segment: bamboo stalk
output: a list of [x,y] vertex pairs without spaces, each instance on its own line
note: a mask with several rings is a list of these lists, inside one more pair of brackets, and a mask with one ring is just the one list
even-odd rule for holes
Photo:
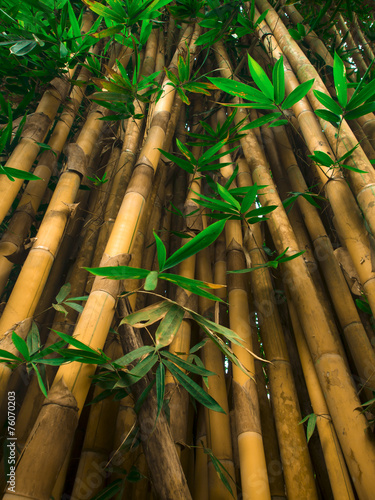
[[[261,11],[268,9],[266,18],[275,38],[278,42],[282,51],[287,58],[293,68],[298,79],[302,82],[315,78],[313,89],[322,91],[327,94],[328,92],[318,73],[309,62],[299,47],[293,39],[275,11],[270,5],[267,0],[257,0],[257,4]],[[350,170],[348,176],[359,205],[360,206],[373,233],[375,229],[375,218],[372,205],[374,193],[375,175],[373,167],[364,153],[360,146],[353,153],[350,162],[358,168],[365,171],[367,174],[359,174]],[[347,151],[357,145],[358,143],[348,124],[343,119],[338,139],[336,136],[336,128],[326,121],[319,119],[325,134],[333,150],[339,158],[344,155]],[[315,97],[311,89],[308,94],[308,98],[311,104],[314,109],[320,109],[323,107]]]
[[[251,271],[250,276],[255,302],[266,358],[272,363],[267,370],[270,383],[271,395],[280,450],[288,499],[308,498],[316,500],[317,496],[310,459],[303,430],[298,424],[302,419],[292,372],[279,315],[275,303],[273,288],[268,268]],[[265,259],[262,250],[262,239],[259,226],[255,224],[249,228],[245,242],[246,247],[251,259],[251,266],[256,267],[265,263]],[[238,158],[238,164],[239,168],[238,181],[240,187],[252,185],[244,158]],[[298,481],[294,481],[298,471],[302,471]]]
[[[375,312],[375,276],[372,270],[368,234],[362,219],[357,205],[349,187],[340,172],[336,171],[332,173],[324,167],[319,167],[318,172],[321,180],[325,187],[325,193],[337,218],[343,226],[346,220],[350,225],[350,231],[343,231],[343,235],[351,240],[346,242],[354,263],[372,307]],[[292,107],[299,121],[303,135],[311,152],[318,150],[333,156],[333,153],[326,141],[322,130],[310,108],[305,97]],[[281,50],[266,24],[262,21],[258,35],[262,33],[269,33],[269,45],[273,55],[277,60],[282,54]],[[286,69],[285,78],[287,92],[292,91],[298,84],[286,60],[283,65]]]
[[[367,383],[371,387],[375,387],[375,356],[364,329],[352,297],[333,251],[332,245],[316,209],[305,198],[299,197],[298,204],[302,212],[305,223],[314,245],[316,257],[323,272],[323,276],[328,288],[346,340],[348,344],[356,366],[363,383]],[[283,127],[275,127],[274,132],[281,161],[289,179],[293,192],[304,192],[308,189],[298,165],[288,138]]]
[[[22,132],[20,140],[6,164],[9,167],[28,172],[31,168],[34,161],[40,149],[37,143],[43,143],[56,115],[59,106],[65,99],[69,89],[70,83],[68,78],[56,78],[51,81],[50,87],[45,92],[34,114],[28,120]],[[5,175],[0,178],[0,223],[4,219],[24,181],[18,178],[11,182]],[[93,22],[93,15],[90,13],[84,15],[84,21],[82,27],[82,33],[88,32]],[[73,74],[71,69],[69,76]]]
[[[335,499],[355,499],[349,476],[336,434],[314,366],[307,344],[292,301],[289,296],[288,305],[293,325],[294,336],[296,341],[301,362],[314,413],[317,417],[317,425],[332,489]],[[286,292],[288,296],[288,290]]]
[[[356,414],[356,409],[360,404],[344,361],[336,352],[335,343],[312,282],[302,258],[298,257],[291,262],[284,262],[286,281],[290,286],[292,294],[318,374],[335,426],[345,457],[359,496],[363,498],[371,498],[372,492],[371,479],[375,464],[375,451],[373,445],[368,437],[366,420],[363,415]],[[267,191],[259,196],[262,206],[275,205],[279,208],[271,212],[267,223],[277,250],[280,254],[288,247],[287,255],[292,255],[297,252],[297,244],[264,157],[251,130],[240,140],[245,157],[251,169],[253,181],[260,185],[268,185]],[[223,45],[216,43],[216,57],[223,76],[229,78],[232,72]],[[245,115],[240,107],[235,119],[240,121]]]

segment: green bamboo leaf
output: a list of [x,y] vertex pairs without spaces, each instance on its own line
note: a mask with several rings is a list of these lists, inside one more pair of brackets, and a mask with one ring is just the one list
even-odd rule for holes
[[153,352],[151,352],[151,353],[138,363],[133,369],[129,371],[128,375],[132,377],[143,378],[151,369],[156,363],[158,360],[158,356]]
[[269,124],[270,129],[272,127],[273,127],[289,125],[287,124],[289,123],[287,119],[279,119],[281,120],[276,120],[276,121]]
[[138,398],[134,406],[134,410],[136,414],[138,414],[140,410],[148,395],[153,387],[153,386],[155,383],[155,379],[153,379],[151,383],[146,387]]
[[255,201],[257,195],[258,189],[258,187],[256,183],[254,185],[249,187],[248,191],[243,200],[241,204],[241,208],[240,210],[242,214],[246,213],[250,208],[251,206]]
[[156,271],[151,271],[147,276],[144,285],[144,290],[148,291],[152,291],[155,290],[156,287],[158,282],[159,273]]
[[[372,311],[367,301],[366,301],[362,299],[356,299],[355,302],[358,308],[367,314],[372,315]],[[1,355],[1,351],[0,353]]]
[[[221,90],[230,94],[250,101],[254,101],[266,105],[272,106],[271,110],[275,107],[273,103],[273,93],[272,95],[272,99],[270,99],[263,94],[259,90],[252,87],[248,85],[233,80],[229,80],[225,78],[215,77],[217,78],[208,78],[208,80]],[[242,103],[234,106],[237,107],[243,107]],[[232,103],[227,105],[232,106]]]
[[12,335],[12,339],[13,343],[22,356],[26,359],[24,360],[30,361],[30,356],[28,348],[26,343],[25,340],[18,335],[13,331]]
[[284,75],[283,56],[281,56],[274,66],[272,75],[274,90],[274,102],[278,105],[283,101],[285,94],[285,80]]
[[[212,464],[214,467],[218,475],[226,488],[235,499],[231,486],[227,478],[227,476],[231,478],[234,483],[235,481],[234,479],[227,470],[215,456],[211,450],[204,447],[204,445],[203,444],[204,452],[204,453],[209,455],[211,459]],[[223,475],[223,471],[227,474],[225,475],[224,473]]]
[[247,213],[246,214],[246,218],[251,217],[257,217],[269,214],[270,213],[279,207],[275,206],[266,206],[264,207],[260,207],[250,211]]
[[271,82],[266,74],[259,64],[248,54],[248,63],[250,72],[252,77],[254,81],[258,87],[267,98],[273,101],[274,97],[274,88]]
[[259,127],[271,122],[272,121],[282,116],[282,112],[273,112],[275,113],[270,113],[254,120],[240,130],[240,132],[244,132],[244,131]]
[[340,106],[345,109],[347,102],[347,90],[346,71],[345,66],[343,62],[335,51],[334,58],[333,72],[334,78],[334,82],[337,96]]
[[156,419],[158,418],[162,409],[163,405],[165,390],[165,369],[163,363],[160,363],[156,371],[156,385],[157,407],[157,414]]
[[17,356],[12,353],[2,349],[0,349],[0,358],[6,359],[9,360],[19,361],[22,362],[22,358],[21,358]]
[[93,355],[97,356],[100,354],[95,350],[93,349],[89,346],[76,339],[76,338],[61,332],[55,330],[51,330],[55,333],[60,337],[68,344],[73,346],[78,349],[82,349],[80,350],[85,351],[88,353],[95,354]]
[[64,303],[66,306],[71,308],[79,313],[82,313],[83,309],[84,309],[82,305],[74,303],[75,302],[64,302]]
[[360,173],[367,173],[367,171],[366,170],[362,170],[355,167],[353,167],[349,165],[344,164],[340,164],[340,166],[348,170],[355,171],[353,172]]
[[162,351],[161,354],[164,357],[172,361],[180,367],[188,372],[195,373],[195,374],[207,377],[209,376],[216,375],[216,373],[210,371],[205,369],[204,366],[198,366],[194,364],[184,360],[184,359],[168,351]]
[[315,415],[314,413],[309,416],[307,424],[307,443],[308,443],[315,429],[317,418],[316,413]]
[[365,87],[357,93],[356,91],[354,95],[353,95],[346,107],[346,110],[349,111],[353,110],[366,101],[368,101],[375,93],[375,79],[374,79],[368,83]]
[[343,112],[339,104],[334,101],[331,97],[326,94],[322,92],[317,90],[313,90],[314,95],[318,100],[324,106],[330,111],[335,114],[340,116]]
[[330,111],[321,109],[317,109],[319,110],[315,110],[315,114],[322,119],[331,123],[337,128],[339,123],[341,120],[341,116],[339,116],[335,114]]
[[65,283],[60,289],[56,297],[55,298],[58,304],[61,304],[69,294],[71,289],[71,287],[70,283]]
[[57,311],[64,314],[66,317],[68,313],[68,312],[64,307],[63,305],[59,304],[52,304],[52,307]]
[[327,167],[330,167],[335,164],[335,161],[328,154],[321,151],[314,151],[313,153],[315,154],[307,156],[317,163],[323,165]]
[[168,258],[162,270],[160,271],[164,271],[173,267],[189,257],[195,254],[199,251],[207,247],[214,242],[221,233],[225,225],[225,221],[219,221],[212,224],[202,231],[196,236],[189,241],[173,254],[172,256]]
[[221,413],[225,413],[219,404],[197,384],[171,362],[169,360],[165,360],[164,363],[171,373],[177,380],[189,393],[194,399],[208,408],[213,411],[216,411]]
[[191,354],[196,352],[202,348],[207,342],[209,340],[208,338],[204,338],[204,339],[190,349],[189,353]]
[[154,351],[154,347],[152,346],[143,346],[117,359],[112,362],[116,367],[123,367],[128,365],[134,361],[134,360],[138,359],[146,354],[150,354],[149,353]]
[[157,350],[168,345],[172,342],[174,338],[177,333],[182,321],[185,311],[180,307],[176,304],[172,304],[172,306],[169,310],[164,318],[159,325],[155,334],[155,346]]
[[223,302],[220,298],[206,291],[205,288],[217,288],[222,287],[211,283],[203,282],[194,279],[190,279],[182,276],[170,273],[160,273],[159,278],[173,283],[180,287],[190,291],[195,294],[209,299],[214,301]]
[[345,114],[345,119],[350,120],[356,119],[369,113],[373,113],[375,110],[375,102],[368,102]]
[[89,268],[84,268],[92,274],[98,276],[102,276],[106,277],[110,279],[141,279],[146,278],[150,271],[144,269],[127,266],[107,266],[109,267]]
[[192,318],[203,328],[218,333],[224,337],[228,340],[240,346],[243,346],[241,337],[232,330],[224,326],[211,321],[199,314],[192,311],[190,311]]
[[26,341],[28,349],[28,353],[29,352],[31,356],[40,348],[40,340],[39,331],[37,326],[35,322],[33,320],[31,328],[27,336]]
[[336,161],[339,163],[345,160],[350,157],[357,148],[358,148],[360,144],[359,143],[357,144],[341,157]]
[[147,327],[151,325],[165,316],[172,306],[171,302],[164,300],[163,301],[153,304],[131,314],[125,317],[120,323],[120,325],[125,323],[137,328]]
[[41,390],[45,397],[48,398],[48,396],[46,388],[40,373],[37,367],[34,363],[31,363],[34,370],[37,376],[38,383]]
[[311,80],[305,82],[301,84],[290,93],[286,98],[281,107],[282,107],[283,110],[288,109],[292,107],[303,98],[304,98],[309,91],[312,87],[314,83],[315,79],[311,79]]
[[156,243],[157,254],[159,269],[160,270],[162,269],[165,263],[166,259],[166,249],[162,241],[156,233],[154,232],[156,231],[153,232]]
[[4,166],[0,166],[0,174],[4,174],[12,181],[16,178],[24,180],[40,180],[40,177],[36,176],[35,175],[28,172],[10,167]]
[[194,173],[194,164],[196,163],[193,164],[188,161],[178,157],[161,149],[158,150],[166,157],[166,158],[179,166],[179,167],[192,174]]
[[230,192],[218,183],[217,184],[217,189],[219,194],[227,203],[231,205],[233,209],[238,211],[238,213],[241,209],[241,206],[239,202],[229,193]]

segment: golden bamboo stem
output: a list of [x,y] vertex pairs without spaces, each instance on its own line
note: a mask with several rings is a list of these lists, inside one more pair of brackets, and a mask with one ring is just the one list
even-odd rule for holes
[[[254,297],[266,358],[272,363],[267,370],[269,377],[272,401],[286,487],[288,498],[293,499],[306,498],[316,499],[317,497],[312,468],[303,429],[297,424],[302,420],[290,362],[279,315],[275,302],[271,278],[268,268],[251,271],[250,276]],[[256,267],[265,263],[265,259],[262,249],[263,237],[262,239],[259,225],[253,225],[249,228],[245,243],[251,259],[251,266]],[[243,158],[238,158],[238,164],[239,168],[238,181],[240,187],[252,185],[246,162]],[[299,474],[299,480],[295,481],[295,476]]]
[[[298,203],[311,238],[313,242],[316,256],[323,273],[323,277],[326,283],[345,337],[355,364],[363,383],[368,383],[369,387],[375,387],[375,356],[359,316],[351,294],[333,251],[331,243],[316,208],[303,198],[299,196]],[[275,127],[274,132],[280,158],[289,179],[293,192],[304,192],[308,189],[298,165],[284,127]]]
[[[261,11],[268,9],[266,19],[272,31],[275,38],[278,42],[282,51],[293,68],[298,79],[302,82],[315,78],[313,89],[322,91],[327,94],[328,92],[323,82],[315,69],[310,63],[299,47],[297,43],[293,40],[285,26],[267,0],[257,0],[257,4]],[[374,194],[375,174],[373,167],[364,153],[360,146],[353,153],[350,162],[358,168],[365,171],[365,175],[350,171],[348,174],[353,191],[368,223],[372,231],[375,232],[375,207],[372,206]],[[333,150],[339,158],[342,156],[350,149],[359,144],[345,119],[341,124],[339,137],[336,137],[336,128],[331,124],[323,120],[318,119]],[[323,107],[315,97],[311,89],[307,95],[313,109],[320,109]]]
[[[6,164],[9,167],[28,172],[31,168],[34,161],[39,152],[40,148],[36,142],[43,143],[56,115],[59,106],[65,99],[70,86],[69,78],[55,78],[51,83],[49,88],[45,91],[35,112],[28,120],[23,129],[20,140]],[[4,174],[0,179],[0,223],[4,219],[24,181],[18,178],[11,182]],[[93,17],[91,13],[87,13],[84,19],[83,32],[87,32],[93,23]]]
[[[205,368],[215,373],[209,380],[209,387],[204,389],[217,401],[226,413],[221,413],[206,409],[205,412],[205,417],[208,448],[212,449],[213,454],[224,466],[229,473],[227,479],[231,487],[234,498],[236,496],[235,471],[233,459],[229,413],[229,408],[226,387],[224,370],[223,357],[219,349],[210,339],[202,349],[202,358]],[[210,459],[208,465],[209,487],[209,497],[211,500],[218,499],[227,499],[231,498],[230,492],[224,486],[217,473]],[[197,258],[197,278],[202,281],[213,282],[213,274],[211,269],[209,248],[206,248],[198,253]],[[213,302],[203,297],[199,297],[199,313],[214,321]]]
[[[354,500],[354,495],[345,462],[325,400],[314,366],[299,320],[292,301],[289,296],[288,305],[293,326],[294,335],[296,342],[305,378],[314,413],[317,417],[317,426],[331,485],[335,499],[346,499]],[[288,296],[288,290],[286,292]]]
[[[366,433],[366,418],[355,410],[360,404],[344,361],[336,351],[335,341],[330,330],[312,282],[302,258],[298,258],[284,263],[286,281],[290,288],[316,367],[323,390],[326,394],[327,401],[344,454],[358,493],[363,499],[372,497],[371,479],[375,464],[375,450]],[[275,205],[279,207],[270,214],[267,223],[277,250],[280,254],[288,247],[288,256],[297,253],[298,246],[282,205],[265,159],[253,133],[250,129],[241,141],[245,157],[251,169],[253,181],[260,185],[268,185],[268,190],[259,196],[262,206]],[[222,76],[230,78],[232,71],[223,44],[215,43],[217,60]],[[240,107],[235,119],[239,120],[247,116]],[[338,386],[335,381],[337,376],[341,382]]]
[[[338,220],[345,225],[345,220],[350,224],[350,230],[343,231],[343,236],[351,239],[346,244],[351,255],[373,310],[375,311],[375,275],[372,270],[368,234],[356,202],[349,187],[339,171],[332,172],[321,166],[318,170],[321,182],[325,185],[325,193]],[[326,141],[319,124],[305,97],[292,107],[300,125],[302,133],[311,152],[315,150],[323,151],[333,156],[333,153]],[[274,58],[278,59],[283,54],[266,23],[261,22],[259,36],[261,32],[270,34],[269,45]],[[286,70],[285,75],[287,92],[292,91],[298,84],[296,79],[289,67],[288,62],[284,61]]]

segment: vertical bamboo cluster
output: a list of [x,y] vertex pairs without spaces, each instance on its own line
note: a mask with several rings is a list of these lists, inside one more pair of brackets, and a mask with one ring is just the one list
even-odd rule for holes
[[[74,1],[55,9],[60,23],[70,26],[75,39],[94,25],[96,39],[79,59],[80,65],[46,86],[5,166],[27,172],[32,170],[41,180],[31,180],[22,192],[23,180],[0,175],[0,287],[3,299],[0,320],[0,396],[4,443],[10,442],[14,427],[18,447],[4,451],[0,466],[5,473],[1,483],[5,499],[94,498],[184,500],[284,500],[372,500],[375,473],[374,422],[375,361],[374,342],[375,284],[374,119],[374,47],[367,2],[361,12],[349,2],[327,3],[320,14],[306,1],[273,8],[266,0],[226,3],[140,2],[136,5],[89,1],[81,20]],[[364,113],[335,125],[321,99],[344,107],[340,86],[346,70],[348,101],[362,92]],[[6,96],[15,110],[17,100],[4,81]],[[292,99],[306,84],[311,86],[299,100]],[[341,76],[337,69],[338,51],[343,59]],[[37,157],[43,141],[50,147]],[[11,394],[17,400],[13,416]]]

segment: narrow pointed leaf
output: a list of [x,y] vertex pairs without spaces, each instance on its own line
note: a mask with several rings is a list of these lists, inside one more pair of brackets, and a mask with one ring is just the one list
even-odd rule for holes
[[184,360],[184,359],[168,351],[162,351],[161,354],[164,357],[169,359],[183,369],[189,372],[197,374],[203,376],[207,376],[205,377],[216,375],[214,372],[207,370],[203,367],[199,366]]
[[163,268],[166,260],[166,249],[162,241],[156,233],[155,234],[155,231],[153,232],[156,243],[157,254],[159,269],[160,270]]
[[[258,103],[262,103],[265,105],[270,105],[274,107],[272,99],[267,97],[261,92],[257,89],[245,84],[233,80],[229,80],[225,78],[216,77],[218,78],[208,78],[211,82],[221,90],[226,92],[230,94],[250,101],[254,101]],[[239,107],[244,106],[241,104],[236,106]],[[272,95],[273,98],[273,92]]]
[[157,414],[156,419],[158,418],[162,409],[163,405],[165,390],[165,369],[163,363],[160,363],[156,371],[156,385],[157,407]]
[[254,120],[247,125],[241,129],[241,132],[255,128],[256,128],[271,122],[276,119],[283,115],[282,114],[281,112],[275,112],[263,116]]
[[272,74],[274,90],[274,100],[276,104],[280,104],[283,100],[285,95],[285,81],[284,74],[283,57],[282,55],[276,63],[273,69],[273,74]]
[[195,254],[199,251],[207,247],[216,240],[221,233],[225,225],[225,221],[219,221],[209,226],[175,252],[172,256],[168,258],[162,270],[164,271],[173,267],[189,257]]
[[159,325],[155,334],[155,345],[157,349],[170,345],[179,329],[185,312],[183,309],[176,304],[172,304],[172,306],[169,310],[164,318]]
[[219,404],[197,384],[171,362],[165,359],[165,364],[171,373],[177,380],[189,393],[196,400],[211,410],[216,411],[221,413],[225,413]]
[[28,361],[30,360],[30,356],[27,345],[24,339],[22,338],[14,332],[12,334],[12,339],[13,343],[22,356]]
[[340,106],[345,109],[347,102],[347,91],[346,70],[343,62],[335,51],[334,58],[333,72],[334,78],[334,82],[337,96]]
[[264,71],[258,63],[248,54],[248,63],[250,72],[252,77],[254,81],[258,87],[266,97],[273,101],[274,97],[274,89],[272,84],[268,77]]
[[164,317],[172,306],[172,304],[168,301],[163,300],[163,301],[153,304],[141,310],[131,314],[127,316],[121,321],[120,325],[125,323],[137,328],[149,326]]
[[282,107],[283,110],[291,108],[293,106],[303,98],[304,98],[309,91],[312,87],[314,83],[314,79],[312,79],[301,84],[290,93],[286,98],[281,107]]
[[335,114],[340,116],[343,112],[339,104],[334,101],[331,97],[324,93],[320,91],[314,90],[313,92],[315,97],[319,100],[318,101],[330,111]]

